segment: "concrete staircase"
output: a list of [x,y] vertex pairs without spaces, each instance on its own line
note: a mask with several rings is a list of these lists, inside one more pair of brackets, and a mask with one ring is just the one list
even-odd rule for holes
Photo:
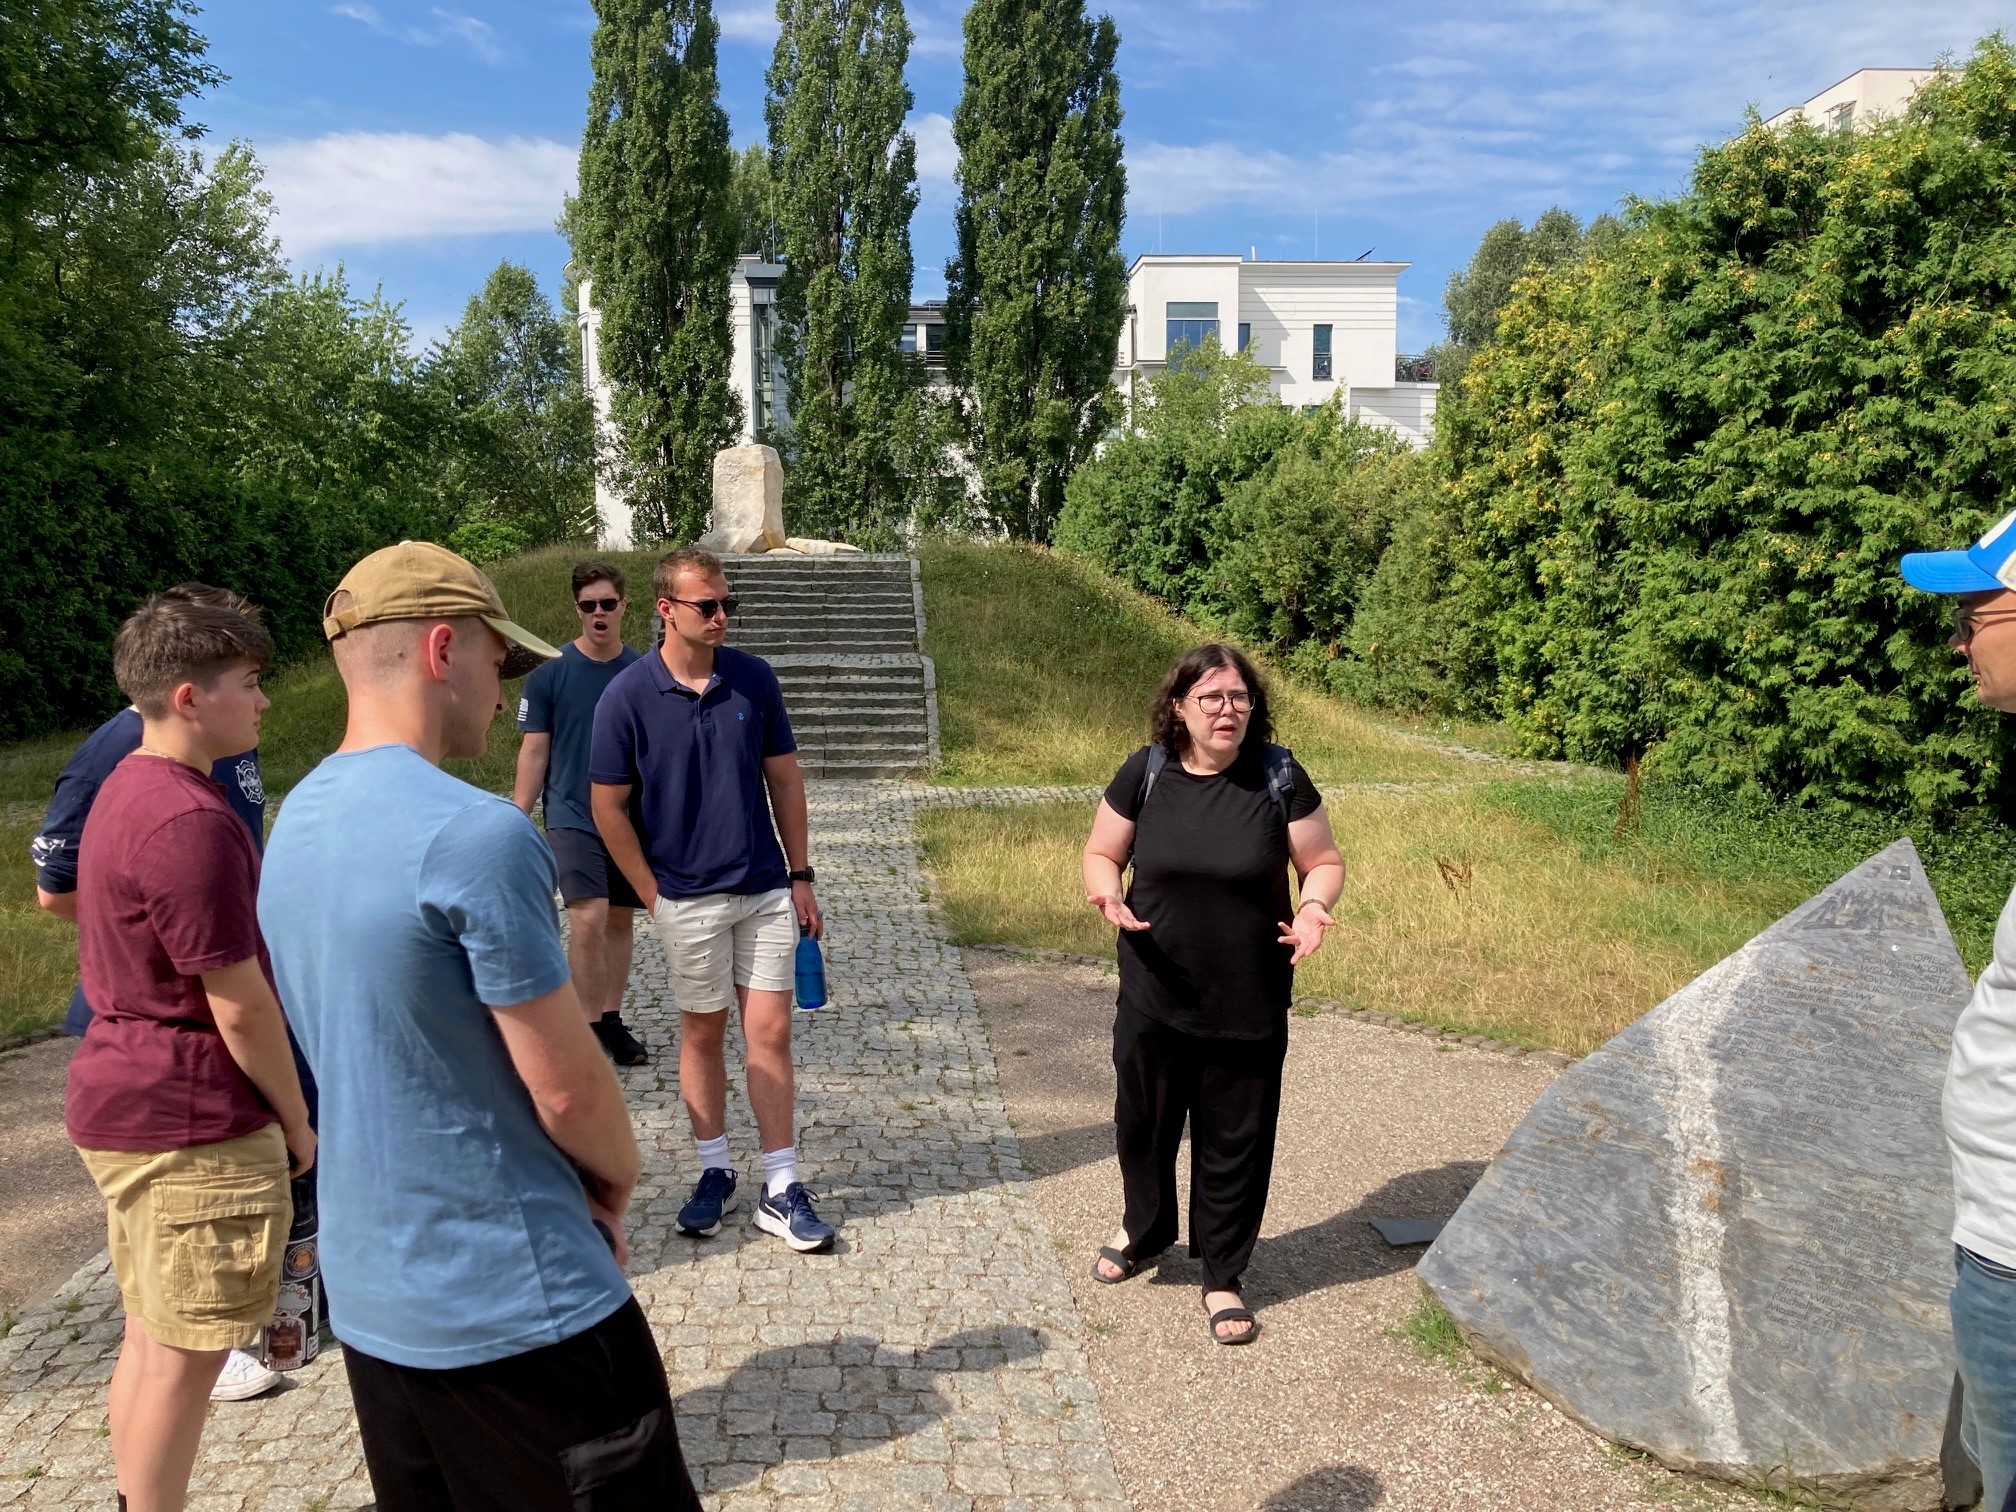
[[725,556],[725,574],[741,606],[727,643],[767,659],[778,674],[806,773],[812,777],[855,778],[914,774],[936,762],[938,749],[935,673],[930,659],[922,654],[923,606],[917,563],[907,556],[814,556],[763,554]]

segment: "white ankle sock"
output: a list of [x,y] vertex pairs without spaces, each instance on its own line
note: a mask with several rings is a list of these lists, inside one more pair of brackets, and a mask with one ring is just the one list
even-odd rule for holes
[[696,1139],[695,1143],[702,1168],[731,1170],[728,1140],[725,1134],[710,1140]]
[[795,1146],[773,1151],[767,1151],[762,1154],[766,1194],[774,1197],[780,1195],[793,1183],[799,1180],[796,1163]]

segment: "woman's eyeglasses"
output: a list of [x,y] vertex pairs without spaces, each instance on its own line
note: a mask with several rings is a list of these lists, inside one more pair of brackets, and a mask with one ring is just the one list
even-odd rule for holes
[[1223,712],[1229,707],[1235,712],[1244,713],[1250,712],[1253,702],[1251,692],[1242,690],[1230,693],[1212,692],[1189,695],[1189,699],[1202,713],[1215,714]]
[[721,599],[709,598],[698,600],[684,600],[673,598],[668,601],[694,608],[703,620],[710,620],[719,612],[731,617],[739,610],[739,600],[734,594]]
[[607,613],[615,612],[623,602],[620,597],[603,597],[577,600],[577,610],[584,615],[600,612]]

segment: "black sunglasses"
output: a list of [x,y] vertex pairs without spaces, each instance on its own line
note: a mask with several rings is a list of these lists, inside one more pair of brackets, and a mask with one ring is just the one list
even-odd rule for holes
[[712,619],[717,611],[732,617],[739,609],[739,600],[734,594],[721,599],[709,598],[698,600],[684,600],[673,598],[668,601],[678,604],[683,604],[695,609],[703,619]]
[[590,598],[577,601],[577,610],[585,614],[599,612],[615,612],[623,602],[620,597],[606,597],[604,598]]

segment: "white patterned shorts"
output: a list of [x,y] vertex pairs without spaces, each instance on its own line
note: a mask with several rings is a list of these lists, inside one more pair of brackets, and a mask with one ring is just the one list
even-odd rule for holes
[[794,981],[794,959],[799,931],[789,888],[754,895],[718,894],[681,898],[660,897],[650,919],[666,956],[678,1009],[688,1013],[719,1013],[735,1005],[737,986],[760,991],[791,991]]

